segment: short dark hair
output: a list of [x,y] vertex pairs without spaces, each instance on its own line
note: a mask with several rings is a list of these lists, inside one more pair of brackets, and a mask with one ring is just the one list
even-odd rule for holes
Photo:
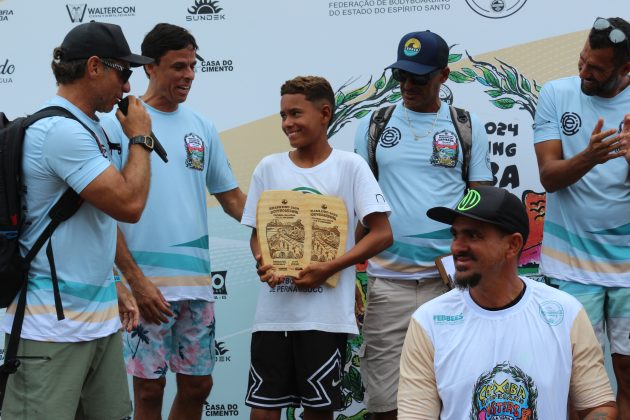
[[65,85],[70,84],[77,80],[82,78],[85,75],[87,63],[87,59],[81,59],[69,61],[61,61],[62,52],[61,48],[58,47],[53,50],[53,59],[51,63],[51,66],[57,85]]
[[175,50],[180,50],[191,46],[197,52],[198,46],[194,37],[188,30],[179,26],[166,23],[158,23],[145,37],[141,45],[141,55],[153,58],[155,63],[159,64],[160,60],[168,51]]
[[612,27],[604,30],[599,30],[591,29],[588,39],[591,49],[613,48],[614,60],[616,66],[621,66],[630,60],[630,23],[623,19],[618,17],[606,18],[611,25],[620,30],[626,35],[626,41],[616,44],[609,40],[609,34],[613,28]]
[[[331,111],[333,115],[335,106],[334,92],[330,84],[325,78],[317,76],[299,76],[287,81],[281,86],[281,96],[288,94],[303,94],[309,102],[318,102],[323,101],[330,105]],[[330,123],[332,122],[332,114]]]

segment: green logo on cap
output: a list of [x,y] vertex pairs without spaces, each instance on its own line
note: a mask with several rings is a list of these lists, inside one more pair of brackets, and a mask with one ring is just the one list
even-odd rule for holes
[[467,211],[477,206],[480,201],[480,195],[478,191],[470,189],[461,201],[457,205],[456,209],[460,211]]

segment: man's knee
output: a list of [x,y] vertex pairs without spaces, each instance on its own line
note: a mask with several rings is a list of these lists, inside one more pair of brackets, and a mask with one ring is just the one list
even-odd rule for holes
[[196,376],[177,374],[177,392],[186,398],[197,401],[200,400],[202,401],[206,399],[210,393],[213,385],[213,381],[211,376]]
[[164,389],[166,383],[165,378],[153,379],[147,379],[134,377],[133,383],[134,389],[134,394],[136,401],[143,402],[150,402],[161,401],[163,397]]

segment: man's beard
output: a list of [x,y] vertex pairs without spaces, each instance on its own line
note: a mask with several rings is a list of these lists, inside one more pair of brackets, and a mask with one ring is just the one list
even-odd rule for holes
[[478,285],[481,280],[481,273],[472,273],[468,275],[462,275],[455,273],[454,281],[458,289],[463,291],[469,288],[473,288]]
[[598,84],[592,88],[585,88],[583,79],[581,82],[580,86],[583,93],[588,96],[597,96],[604,97],[610,93],[614,88],[617,84],[619,78],[615,71],[609,78],[605,80],[600,82],[590,79],[587,81],[592,82],[594,81]]

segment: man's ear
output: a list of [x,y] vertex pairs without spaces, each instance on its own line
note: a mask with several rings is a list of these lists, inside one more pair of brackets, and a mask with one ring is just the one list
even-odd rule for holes
[[331,105],[326,102],[323,102],[321,106],[322,118],[324,123],[327,128],[332,117],[332,109]]
[[440,70],[440,79],[441,83],[445,83],[448,79],[448,77],[450,73],[450,68],[448,67],[446,67]]
[[506,257],[509,258],[518,257],[524,245],[524,240],[523,236],[519,233],[513,233],[509,235],[508,245],[508,249],[506,251]]
[[93,78],[99,75],[103,70],[100,59],[96,56],[91,56],[93,57],[88,58],[86,65],[86,73],[89,78]]
[[148,78],[150,79],[151,78],[151,74],[153,74],[155,67],[155,62],[151,62],[153,63],[146,64],[143,66]]

